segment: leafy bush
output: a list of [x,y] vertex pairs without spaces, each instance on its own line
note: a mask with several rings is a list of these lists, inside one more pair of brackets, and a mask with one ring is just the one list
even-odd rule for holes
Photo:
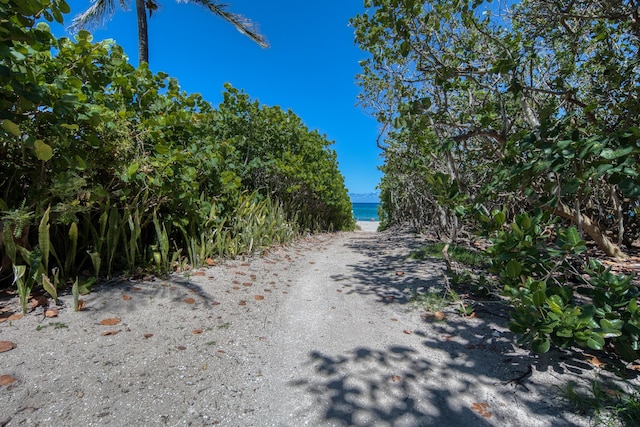
[[[494,212],[490,226],[498,230],[488,251],[492,258],[492,269],[499,274],[499,280],[514,309],[509,327],[513,332],[521,334],[520,343],[530,343],[534,352],[543,353],[548,351],[552,343],[561,347],[576,345],[597,350],[604,350],[608,341],[614,350],[625,360],[632,361],[640,358],[640,311],[637,306],[638,290],[631,283],[632,276],[616,275],[596,260],[590,260],[586,268],[579,256],[586,248],[575,227],[560,228],[550,222],[550,214],[537,210],[532,213],[517,215],[514,221],[505,228],[505,216],[503,212]],[[575,291],[582,295],[589,298],[579,298]],[[556,228],[554,243],[551,235]]]
[[94,276],[154,266],[164,271],[186,261],[197,266],[210,256],[233,256],[292,239],[299,230],[347,229],[353,227],[351,207],[335,155],[325,137],[308,130],[295,114],[272,107],[263,107],[228,85],[220,109],[215,109],[198,94],[185,94],[176,80],[163,73],[152,74],[146,66],[132,67],[122,49],[109,40],[94,44],[91,34],[81,30],[73,41],[67,38],[55,39],[41,18],[62,22],[62,15],[70,10],[63,0],[8,0],[0,3],[0,17],[6,37],[6,49],[0,49],[0,184],[0,219],[2,278],[5,283],[17,283],[25,299],[33,285],[42,285],[54,292],[56,287],[89,270]]

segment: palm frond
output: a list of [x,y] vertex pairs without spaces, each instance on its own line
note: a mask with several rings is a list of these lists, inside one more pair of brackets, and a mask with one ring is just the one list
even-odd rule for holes
[[129,10],[128,0],[99,0],[91,0],[92,5],[88,9],[74,17],[71,24],[68,28],[69,32],[76,33],[82,29],[94,29],[103,25],[106,21],[110,20],[116,9],[117,2],[123,10]]
[[247,36],[263,48],[269,47],[269,44],[265,36],[259,33],[257,24],[242,15],[229,12],[225,10],[228,6],[227,4],[222,4],[214,0],[176,0],[180,3],[194,3],[203,6],[233,25],[238,31]]
[[148,10],[150,19],[152,17],[154,12],[155,12],[163,6],[157,1],[155,0],[146,0],[145,3],[146,10]]

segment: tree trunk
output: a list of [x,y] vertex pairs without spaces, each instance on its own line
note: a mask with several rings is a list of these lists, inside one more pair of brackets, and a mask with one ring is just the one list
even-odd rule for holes
[[139,65],[143,63],[149,63],[148,45],[148,33],[145,0],[136,0],[136,9],[138,25],[139,54]]
[[560,202],[556,207],[552,208],[553,213],[563,218],[571,220],[573,223],[577,224],[579,219],[581,220],[581,227],[596,243],[605,253],[608,256],[621,260],[629,259],[628,257],[620,248],[620,247],[613,243],[597,225],[587,216],[583,214],[578,215],[578,213],[563,203]]

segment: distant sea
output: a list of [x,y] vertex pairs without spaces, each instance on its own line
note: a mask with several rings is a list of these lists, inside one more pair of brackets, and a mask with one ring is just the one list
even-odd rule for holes
[[375,221],[379,221],[378,212],[378,207],[379,203],[352,203],[353,209],[354,218],[358,221],[371,221],[373,218]]

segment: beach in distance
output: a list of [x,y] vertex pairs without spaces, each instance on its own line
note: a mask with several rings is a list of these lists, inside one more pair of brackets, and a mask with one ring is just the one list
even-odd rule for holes
[[379,203],[352,203],[354,217],[360,230],[367,232],[376,232],[379,226],[378,207]]
[[367,232],[377,232],[380,223],[377,221],[357,221],[356,223],[359,228],[360,231]]

